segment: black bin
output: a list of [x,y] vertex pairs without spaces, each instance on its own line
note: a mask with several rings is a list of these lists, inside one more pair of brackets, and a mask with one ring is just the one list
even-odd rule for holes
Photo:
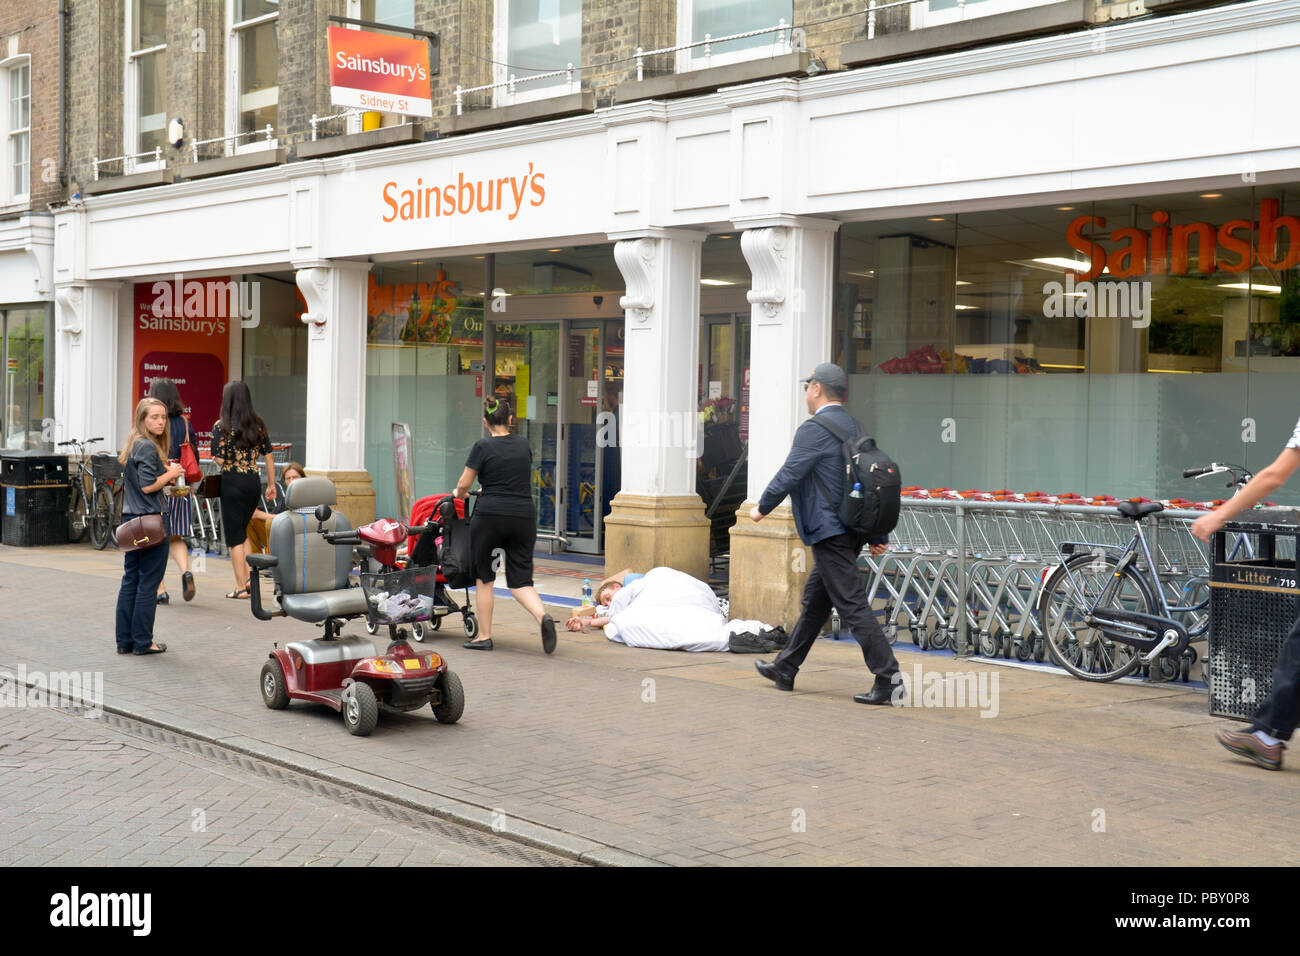
[[68,543],[69,462],[67,457],[36,451],[2,451],[0,455],[0,544],[23,547]]
[[[1253,510],[1228,523],[1214,536],[1211,573],[1210,629],[1207,650],[1210,670],[1209,705],[1211,715],[1249,721],[1272,688],[1272,674],[1283,642],[1300,614],[1300,582],[1297,578],[1297,544],[1300,540],[1300,510],[1274,508]],[[1255,556],[1248,556],[1244,549],[1232,557],[1234,542],[1239,534],[1250,534]]]

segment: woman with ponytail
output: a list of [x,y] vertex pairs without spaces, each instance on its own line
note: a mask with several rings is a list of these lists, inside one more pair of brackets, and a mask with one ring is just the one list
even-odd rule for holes
[[513,597],[539,622],[544,652],[550,655],[556,647],[556,623],[545,610],[533,583],[532,555],[536,539],[536,513],[531,490],[532,452],[526,437],[510,434],[513,421],[509,400],[493,396],[484,402],[484,424],[490,434],[474,444],[454,493],[457,498],[465,498],[477,478],[482,490],[473,512],[472,531],[479,627],[479,638],[464,643],[464,648],[492,651],[491,633],[497,556],[504,556],[506,583]]

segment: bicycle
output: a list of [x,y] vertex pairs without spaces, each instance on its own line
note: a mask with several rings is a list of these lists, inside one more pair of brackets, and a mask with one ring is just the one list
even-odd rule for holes
[[[1053,661],[1076,677],[1089,682],[1108,682],[1126,676],[1145,664],[1158,679],[1170,679],[1180,672],[1185,679],[1196,656],[1189,644],[1208,633],[1209,582],[1203,577],[1191,578],[1182,591],[1204,599],[1185,604],[1170,604],[1141,524],[1143,518],[1164,511],[1162,503],[1132,500],[1118,504],[1117,511],[1134,522],[1134,535],[1126,547],[1085,542],[1062,542],[1056,547],[1062,559],[1044,583],[1037,610],[1039,625]],[[1215,463],[1205,467],[1184,470],[1184,477],[1195,478],[1230,472],[1233,480],[1226,487],[1243,487],[1254,476],[1241,466]],[[1238,535],[1231,554],[1252,550],[1246,535]],[[1177,618],[1191,617],[1189,624]]]
[[[122,467],[110,453],[86,454],[89,446],[104,440],[101,436],[82,441],[76,439],[58,443],[58,447],[73,446],[77,456],[77,468],[69,482],[70,490],[68,512],[69,542],[76,543],[82,541],[89,529],[93,546],[99,550],[105,549],[112,538],[113,530],[120,521],[124,487],[122,480]],[[91,478],[91,490],[88,497],[85,487],[86,477]]]

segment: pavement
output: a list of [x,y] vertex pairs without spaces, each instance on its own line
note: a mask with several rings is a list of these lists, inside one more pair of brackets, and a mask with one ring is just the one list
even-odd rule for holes
[[[197,600],[159,608],[156,636],[170,645],[166,655],[139,658],[114,654],[112,628],[121,555],[70,547],[0,550],[0,667],[103,673],[105,710],[306,776],[576,861],[599,864],[742,865],[1131,865],[1297,864],[1300,841],[1288,825],[1300,787],[1300,764],[1279,774],[1264,771],[1223,751],[1211,738],[1215,727],[1240,725],[1208,717],[1204,687],[1136,682],[1089,685],[1046,668],[1024,668],[896,646],[916,706],[868,708],[850,699],[871,684],[856,644],[821,641],[812,651],[792,694],[781,693],[753,671],[753,655],[695,654],[626,648],[594,634],[562,633],[555,655],[544,656],[535,626],[511,600],[499,601],[493,653],[462,651],[463,631],[452,619],[424,645],[443,653],[466,687],[467,710],[458,725],[439,726],[428,712],[382,717],[372,737],[352,738],[332,710],[298,703],[276,713],[261,704],[256,675],[273,643],[313,637],[318,630],[298,622],[253,620],[246,603],[222,599],[232,582],[228,563],[208,556],[199,570]],[[6,742],[12,714],[0,714],[0,743]],[[540,590],[565,590],[539,576]]]

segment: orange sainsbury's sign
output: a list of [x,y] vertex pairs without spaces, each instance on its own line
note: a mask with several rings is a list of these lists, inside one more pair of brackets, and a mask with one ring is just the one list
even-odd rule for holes
[[421,40],[331,26],[328,31],[329,46],[331,104],[423,117],[432,117],[432,106],[428,43]]
[[[1107,223],[1104,217],[1080,216],[1071,221],[1067,229],[1067,241],[1071,247],[1089,257],[1088,271],[1066,273],[1078,281],[1094,280],[1105,271],[1117,279],[1154,275],[1186,275],[1193,271],[1201,274],[1246,272],[1254,266],[1282,272],[1300,265],[1300,218],[1280,215],[1278,199],[1261,200],[1258,221],[1235,219],[1216,226],[1203,222],[1169,225],[1170,213],[1159,209],[1152,211],[1153,227],[1149,231],[1133,227],[1114,229],[1107,238],[1116,246],[1109,251],[1096,239]],[[1196,270],[1190,268],[1194,257]]]

